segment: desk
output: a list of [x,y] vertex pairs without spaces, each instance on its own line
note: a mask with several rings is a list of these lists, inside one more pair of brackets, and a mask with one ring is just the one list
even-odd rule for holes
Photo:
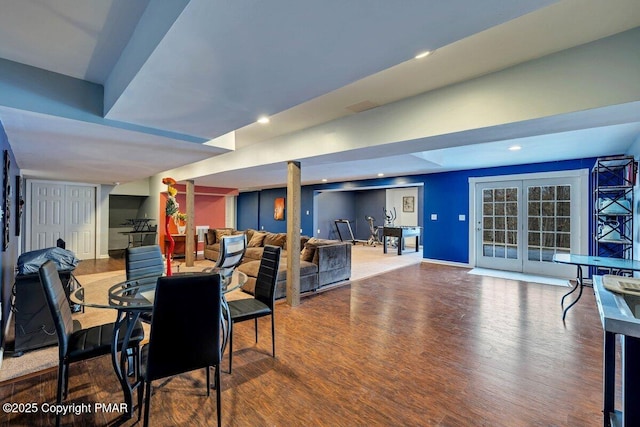
[[[637,363],[640,357],[640,297],[612,292],[603,287],[603,276],[594,276],[593,280],[595,297],[604,332],[603,367],[603,426],[640,426],[640,407],[638,403],[640,396],[640,365]],[[615,341],[616,335],[621,335],[622,351],[621,369],[622,377],[622,411],[615,411],[616,345]]]
[[[171,234],[174,240],[175,244],[173,253],[173,257],[186,257],[186,234]],[[197,259],[197,247],[198,239],[197,235],[194,235],[194,243],[196,247],[195,252]],[[165,236],[165,248],[168,248],[169,240],[167,236]]]
[[398,255],[402,255],[402,251],[404,248],[404,238],[409,237],[415,236],[415,251],[418,252],[419,250],[419,242],[421,231],[421,227],[417,226],[384,226],[383,231],[383,251],[386,255],[387,251],[387,243],[388,237],[394,237],[398,238],[397,251]]
[[[111,356],[114,369],[122,388],[124,396],[124,401],[127,405],[129,418],[133,416],[133,391],[142,384],[137,377],[132,384],[128,378],[129,364],[126,350],[118,357],[117,344],[119,337],[120,328],[123,324],[127,325],[121,348],[127,348],[134,326],[142,312],[152,312],[155,293],[156,282],[148,283],[148,278],[140,278],[134,280],[126,281],[115,284],[109,288],[107,292],[97,293],[88,293],[84,287],[77,290],[70,295],[71,302],[91,307],[118,310],[114,326]],[[236,289],[243,285],[247,280],[247,275],[235,270],[230,279],[223,284],[222,310],[223,314],[230,312],[224,294]],[[230,335],[229,323],[224,315],[221,319],[223,334],[221,353],[223,353]],[[208,274],[199,272],[188,272],[186,273],[178,273],[175,275]]]
[[567,296],[579,289],[578,297],[568,306],[564,309],[562,319],[564,321],[568,310],[577,303],[581,297],[584,286],[582,266],[609,269],[619,273],[625,271],[640,271],[640,262],[634,260],[596,256],[579,255],[569,254],[555,254],[553,257],[553,262],[575,265],[577,266],[577,277],[576,284],[573,289],[564,295],[561,300],[561,306],[563,306],[564,300]]
[[[154,227],[154,229],[147,231],[131,231],[121,232],[119,233],[128,236],[128,247],[144,246],[146,242],[148,244],[156,244],[156,238],[157,232]],[[150,241],[150,238],[147,238],[147,236],[153,236],[153,242]]]

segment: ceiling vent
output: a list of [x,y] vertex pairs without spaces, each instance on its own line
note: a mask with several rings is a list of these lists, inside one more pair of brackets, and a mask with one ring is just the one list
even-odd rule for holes
[[368,101],[363,101],[352,105],[347,107],[346,108],[346,109],[355,113],[358,113],[372,109],[381,106],[378,104],[373,102],[366,100]]

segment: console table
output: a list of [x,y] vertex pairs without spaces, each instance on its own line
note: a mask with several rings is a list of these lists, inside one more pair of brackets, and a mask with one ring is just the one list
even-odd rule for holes
[[[175,244],[173,253],[173,257],[186,257],[186,234],[171,234],[174,240]],[[195,248],[196,257],[197,259],[197,246],[198,238],[195,234],[194,239],[196,250]],[[165,236],[165,248],[169,243],[168,237]]]
[[411,237],[415,236],[415,251],[419,252],[419,241],[421,233],[421,227],[417,226],[384,226],[383,231],[383,252],[387,254],[387,242],[389,237],[393,237],[398,238],[397,251],[398,255],[402,255],[402,251],[404,248],[404,239],[407,237]]
[[555,254],[553,257],[553,262],[575,265],[577,266],[577,278],[575,287],[561,298],[561,307],[566,297],[577,290],[579,290],[578,297],[568,306],[564,309],[562,319],[564,321],[568,310],[581,298],[584,285],[582,266],[591,267],[595,267],[603,269],[608,269],[613,272],[620,273],[618,272],[640,271],[640,262],[635,260],[597,256],[593,256],[569,254]]

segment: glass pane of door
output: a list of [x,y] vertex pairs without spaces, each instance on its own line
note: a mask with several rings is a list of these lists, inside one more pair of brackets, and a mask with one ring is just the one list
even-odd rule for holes
[[477,242],[479,242],[477,266],[487,268],[504,269],[516,271],[521,269],[519,202],[521,187],[521,182],[510,182],[505,185],[500,183],[493,183],[481,184],[477,190],[480,194],[480,204],[477,208],[481,214],[477,230]]
[[579,248],[579,211],[574,199],[578,191],[578,182],[574,179],[553,179],[524,181],[523,186],[526,190],[527,202],[526,232],[527,238],[526,258],[523,263],[523,271],[533,273],[549,275],[571,275],[571,271],[566,267],[553,262],[553,254],[571,253],[572,247]]

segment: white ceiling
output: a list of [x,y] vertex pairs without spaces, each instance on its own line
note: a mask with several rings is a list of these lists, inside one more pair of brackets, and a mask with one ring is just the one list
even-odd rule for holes
[[[640,26],[640,7],[637,0],[523,0],[507,2],[500,0],[401,1],[371,0],[365,4],[335,0],[312,3],[289,0],[254,1],[186,0],[167,2],[116,0],[21,0],[0,0],[0,58],[104,86],[104,111],[64,110],[63,100],[54,99],[51,105],[32,105],[0,94],[0,117],[19,166],[27,177],[100,183],[129,182],[227,153],[234,138],[236,152],[251,155],[253,148],[285,135],[335,120],[358,116],[347,107],[363,103],[385,106],[409,97],[484,75]],[[607,120],[604,112],[596,117],[578,115],[558,128],[538,121],[534,124],[549,133],[514,140],[485,133],[463,146],[427,148],[425,144],[400,144],[304,157],[303,181],[366,179],[381,172],[389,176],[549,161],[624,153],[640,135],[640,117],[631,114],[627,120]],[[200,170],[191,176],[198,184],[246,189],[285,185],[287,167],[281,162],[271,164],[266,160],[230,170]],[[46,74],[24,86],[38,91],[48,80]],[[436,51],[422,61],[411,58],[422,50]],[[262,113],[272,117],[269,125],[254,124]],[[505,149],[516,142],[524,148],[516,153]],[[0,89],[5,68],[0,61]]]

